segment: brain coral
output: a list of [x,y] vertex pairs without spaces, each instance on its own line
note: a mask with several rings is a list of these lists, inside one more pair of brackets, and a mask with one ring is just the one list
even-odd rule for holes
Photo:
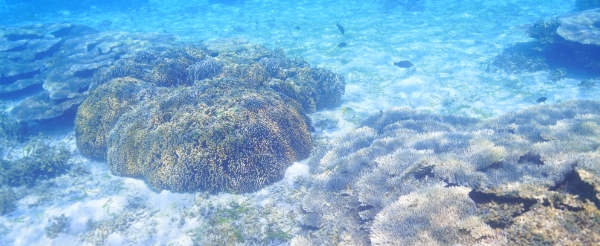
[[[309,163],[313,175],[302,183],[305,194],[302,200],[299,223],[305,226],[303,231],[294,241],[308,241],[316,245],[339,244],[371,244],[387,245],[395,242],[400,245],[421,244],[433,245],[460,244],[561,244],[565,239],[590,244],[600,244],[600,221],[596,219],[600,205],[598,184],[600,169],[597,159],[600,146],[600,102],[584,100],[551,105],[542,105],[484,121],[468,118],[436,115],[404,108],[394,108],[366,119],[360,128],[331,142],[330,146],[314,154]],[[583,222],[584,217],[595,218]]]
[[107,160],[112,171],[117,175],[142,176],[153,188],[180,191],[193,191],[197,190],[243,192],[256,190],[282,177],[284,171],[292,162],[308,157],[311,148],[310,121],[305,112],[321,108],[335,106],[344,90],[343,77],[323,69],[310,68],[305,62],[288,60],[282,51],[271,51],[263,47],[239,41],[226,40],[219,44],[178,46],[170,44],[156,45],[127,55],[95,74],[90,87],[92,92],[78,110],[75,129],[78,148],[86,156]]

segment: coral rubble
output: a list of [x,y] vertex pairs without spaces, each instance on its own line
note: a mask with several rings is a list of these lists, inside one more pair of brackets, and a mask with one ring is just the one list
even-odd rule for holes
[[130,54],[97,72],[92,80],[90,95],[78,110],[75,129],[78,147],[85,156],[107,160],[112,172],[119,175],[144,177],[153,188],[174,190],[179,192],[200,190],[241,192],[254,191],[282,177],[285,170],[292,162],[308,157],[311,147],[311,123],[306,113],[338,104],[344,89],[344,78],[325,69],[311,68],[303,61],[287,59],[281,50],[272,51],[258,45],[250,44],[242,40],[232,39],[205,45],[158,45]]
[[[571,101],[562,104],[538,106],[485,121],[451,116],[440,116],[404,108],[394,108],[366,119],[360,127],[348,135],[334,140],[329,147],[319,151],[308,161],[313,175],[301,183],[305,192],[298,222],[305,228],[291,242],[309,242],[316,245],[335,244],[352,244],[397,245],[416,244],[438,245],[453,244],[559,244],[569,240],[590,244],[600,243],[598,184],[600,169],[597,159],[600,146],[600,101]],[[583,223],[582,218],[591,218]]]

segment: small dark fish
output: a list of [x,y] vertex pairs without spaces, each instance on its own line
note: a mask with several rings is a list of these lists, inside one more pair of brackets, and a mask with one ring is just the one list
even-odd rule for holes
[[294,27],[298,30],[300,30],[300,27],[298,26]]
[[547,97],[541,97],[537,99],[536,102],[539,103],[545,102],[547,99]]
[[343,42],[342,42],[337,45],[339,46],[337,47],[342,48],[347,46],[347,43]]
[[336,23],[336,25],[343,36],[344,34],[345,30],[344,32],[344,27],[342,26],[338,23]]
[[394,62],[394,65],[400,67],[405,68],[409,68],[415,65],[411,62],[407,60],[402,60],[404,61]]
[[217,57],[219,54],[219,52],[217,51],[207,50],[208,55],[212,57]]

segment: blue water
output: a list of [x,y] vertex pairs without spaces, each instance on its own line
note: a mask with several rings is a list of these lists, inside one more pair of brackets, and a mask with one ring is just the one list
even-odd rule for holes
[[[339,105],[309,115],[318,131],[312,138],[325,149],[339,143],[333,140],[355,130],[362,120],[394,107],[405,106],[431,113],[487,119],[538,105],[550,105],[576,99],[599,99],[597,80],[600,76],[597,66],[568,62],[577,59],[578,53],[544,54],[549,66],[527,70],[523,62],[510,71],[498,67],[497,57],[508,50],[517,50],[536,40],[527,35],[528,28],[538,20],[578,13],[574,0],[370,0],[281,0],[203,0],[169,1],[148,0],[100,1],[0,0],[0,27],[24,27],[55,23],[73,23],[89,27],[101,32],[117,31],[173,35],[177,42],[189,44],[213,42],[236,37],[271,49],[282,48],[289,59],[304,59],[313,67],[326,68],[345,77],[346,89]],[[301,204],[309,186],[290,176],[319,177],[328,173],[309,169],[305,162],[294,164],[283,181],[256,193],[236,195],[229,194],[179,193],[151,190],[142,180],[112,175],[105,162],[83,157],[77,150],[73,124],[76,109],[71,109],[56,120],[22,122],[21,127],[28,138],[41,132],[53,138],[56,145],[64,145],[74,154],[69,164],[84,167],[88,174],[71,178],[66,174],[38,184],[14,188],[18,200],[13,211],[0,217],[0,245],[204,245],[219,244],[278,245],[301,244],[308,235],[326,236],[325,229],[317,230],[301,223],[298,215],[309,212]],[[29,97],[46,89],[39,83],[34,86],[12,93],[0,94],[0,109],[7,112]],[[25,156],[25,139],[21,139],[1,150],[0,157],[16,159]],[[47,236],[52,223],[61,223],[61,213],[71,218],[65,229],[52,237]],[[345,242],[340,231],[330,243]],[[43,73],[47,65],[37,63],[34,70]],[[402,67],[393,64],[408,60],[413,66]],[[588,50],[592,56],[600,54],[596,46]]]

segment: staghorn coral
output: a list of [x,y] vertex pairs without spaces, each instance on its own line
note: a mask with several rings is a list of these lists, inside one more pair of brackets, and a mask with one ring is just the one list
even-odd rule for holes
[[[535,209],[546,211],[559,210],[556,218],[546,217],[538,222],[526,221],[530,225],[559,219],[561,214],[572,217],[564,222],[577,223],[579,217],[595,215],[599,204],[597,186],[598,175],[597,150],[600,146],[600,102],[583,100],[553,105],[542,105],[484,121],[460,117],[435,115],[406,108],[395,108],[366,119],[358,129],[333,141],[331,146],[316,152],[308,163],[313,175],[302,184],[304,191],[299,223],[305,225],[296,240],[307,240],[316,245],[351,242],[381,244],[400,242],[407,244],[502,244],[524,242],[560,243],[563,238],[551,236],[539,240],[539,233],[533,226],[513,228],[519,220],[537,217],[528,213]],[[438,221],[435,215],[428,217],[430,213],[446,216],[445,209],[460,207],[467,210],[449,221]],[[584,242],[579,232],[552,226],[567,238]],[[463,190],[457,198],[453,189]],[[596,227],[595,222],[591,221],[584,226]]]
[[378,213],[371,228],[370,238],[372,245],[413,245],[417,244],[430,245],[445,245],[462,244],[469,245],[494,242],[485,239],[498,236],[495,231],[475,215],[476,204],[468,197],[470,189],[465,187],[455,187],[445,188],[438,186],[433,186],[402,196],[396,201]]
[[[310,131],[312,127],[303,107],[309,101],[311,110],[321,107],[332,106],[339,101],[344,87],[343,78],[324,69],[312,69],[304,62],[286,60],[282,50],[270,51],[261,46],[251,45],[244,42],[226,40],[221,44],[179,46],[168,44],[156,45],[127,55],[95,74],[91,86],[92,93],[78,110],[76,121],[76,135],[78,147],[84,155],[95,158],[106,159],[114,174],[144,177],[155,189],[171,189],[177,191],[193,191],[197,190],[243,192],[256,190],[282,177],[285,168],[294,161],[307,157],[311,147]],[[267,68],[277,73],[279,83],[284,84],[294,92],[277,89]],[[304,94],[303,102],[287,95],[294,93]],[[274,65],[264,60],[275,59]]]

